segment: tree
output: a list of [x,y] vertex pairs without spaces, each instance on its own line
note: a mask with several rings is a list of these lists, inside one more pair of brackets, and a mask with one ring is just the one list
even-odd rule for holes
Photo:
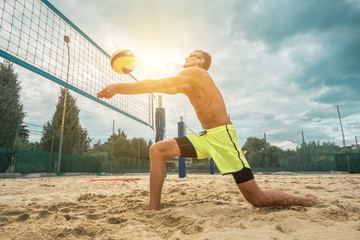
[[0,63],[0,127],[1,125],[0,134],[0,147],[12,148],[15,140],[16,135],[21,136],[26,139],[28,136],[28,132],[24,123],[19,126],[19,123],[23,123],[26,114],[25,114],[22,103],[21,104],[20,93],[21,89],[20,82],[17,75],[14,70],[13,64],[7,61],[3,62],[5,63]]
[[249,162],[250,165],[258,166],[262,166],[264,165],[263,161],[255,151],[251,151],[248,155],[247,153],[247,158]]
[[333,158],[333,154],[342,152],[341,151],[341,147],[338,146],[334,143],[328,142],[324,142],[320,143],[319,141],[311,141],[307,143],[303,142],[300,146],[299,144],[296,148],[297,153],[301,156],[304,161],[310,161],[308,160],[317,161],[322,160],[329,159]]
[[245,143],[242,147],[243,152],[250,165],[260,166],[264,166],[266,165],[265,156],[265,141],[266,140],[255,137],[248,137],[246,142]]
[[[296,154],[296,151],[292,150],[287,150],[285,151],[280,148],[276,146],[272,146],[267,141],[266,143],[264,138],[261,139],[256,137],[248,137],[247,140],[243,146],[242,149],[246,158],[249,162],[250,165],[259,166],[267,166],[268,163],[270,167],[271,166],[279,166],[280,159],[288,157]],[[265,143],[267,148],[265,150]]]
[[[149,148],[153,143],[150,139],[147,143],[144,138],[136,138],[128,139],[126,134],[124,130],[118,129],[118,133],[113,133],[103,145],[99,139],[99,142],[93,145],[93,152],[88,154],[97,157],[101,156],[101,160],[110,160],[121,164],[121,160],[123,157],[135,159],[139,159],[144,160],[149,159]],[[140,151],[140,157],[138,155]]]
[[[92,139],[89,136],[87,129],[81,127],[80,122],[79,116],[80,110],[76,104],[76,99],[69,93],[68,93],[66,105],[66,110],[64,122],[64,133],[63,138],[62,153],[82,153],[87,151],[90,147],[90,143]],[[43,126],[42,136],[41,141],[42,142],[41,146],[42,150],[47,151],[51,151],[52,137],[54,133],[54,140],[53,151],[58,152],[60,140],[60,136],[64,101],[65,93],[65,89],[61,87],[61,93],[58,100],[54,114],[51,120],[47,121]]]
[[280,148],[276,146],[269,146],[267,150],[268,150],[267,157],[268,157],[269,165],[270,166],[279,166],[279,160],[284,157],[285,153],[284,153],[285,151]]
[[134,149],[136,149],[137,153],[137,154],[141,155],[138,157],[141,159],[148,159],[149,157],[149,147],[144,138],[133,138],[131,141],[131,143]]

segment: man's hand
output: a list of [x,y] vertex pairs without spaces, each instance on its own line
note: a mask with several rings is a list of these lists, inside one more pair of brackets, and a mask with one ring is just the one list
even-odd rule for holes
[[115,85],[117,84],[114,84],[106,86],[103,90],[98,93],[97,92],[97,97],[100,98],[104,98],[109,99],[113,97],[116,93],[117,86]]

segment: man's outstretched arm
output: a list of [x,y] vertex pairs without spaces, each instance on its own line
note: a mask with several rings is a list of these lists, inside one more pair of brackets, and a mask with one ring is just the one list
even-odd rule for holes
[[130,83],[126,83],[112,84],[107,86],[101,91],[97,95],[98,98],[106,98],[108,99],[112,97],[116,94],[137,94],[154,93],[175,94],[182,93],[182,87],[190,82],[194,75],[193,72],[195,70],[186,69],[181,72],[175,76],[161,79],[157,79],[143,80],[138,82]]

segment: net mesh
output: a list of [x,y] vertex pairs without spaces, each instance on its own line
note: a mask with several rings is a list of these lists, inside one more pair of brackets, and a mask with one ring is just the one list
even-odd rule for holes
[[[10,60],[50,79],[77,92],[124,114],[146,125],[152,126],[152,98],[148,94],[138,95],[117,95],[108,100],[102,100],[96,99],[96,93],[109,84],[124,82],[133,82],[137,80],[131,75],[120,75],[115,73],[111,68],[109,60],[110,56],[52,5],[48,1],[42,0],[6,0],[0,2],[0,56]],[[70,37],[70,65],[68,82],[69,86],[66,83],[68,58],[67,46],[63,39],[66,34]],[[48,74],[40,74],[44,72]]]

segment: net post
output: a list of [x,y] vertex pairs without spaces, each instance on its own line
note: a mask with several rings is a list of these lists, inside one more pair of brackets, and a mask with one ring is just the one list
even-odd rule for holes
[[210,159],[210,171],[211,175],[214,175],[215,170],[214,167],[214,161],[211,157]]
[[10,171],[11,173],[15,173],[16,171],[16,156],[15,158],[16,152],[16,147],[17,139],[19,135],[21,123],[20,119],[17,126],[17,128],[16,133],[14,141],[13,148],[11,152],[11,160]]
[[[68,88],[65,88],[65,92],[63,108],[62,116],[61,129],[60,139],[59,148],[58,161],[57,168],[57,172],[59,175],[60,171],[61,163],[62,147],[63,143],[64,125],[65,120],[66,108],[67,102]],[[66,77],[66,83],[68,83],[69,75],[70,59],[69,40],[69,36],[65,35],[64,38],[65,43],[66,41],[68,56],[67,72]]]
[[[165,139],[165,125],[166,127],[165,120],[165,110],[166,109],[162,108],[162,96],[158,96],[158,108],[156,108],[155,119],[155,126],[156,132],[155,139],[155,143],[161,141]],[[167,177],[166,172],[166,159],[165,162],[165,178]]]
[[[179,168],[179,178],[185,178],[186,176],[186,159],[184,157],[180,157],[178,158]],[[185,124],[183,120],[183,118],[181,115],[180,120],[178,123],[178,137],[182,137],[186,135],[185,132]]]
[[156,122],[155,127],[156,125],[156,135],[155,142],[157,142],[161,141],[165,139],[166,124],[165,121],[165,110],[162,106],[162,96],[159,96],[158,98],[158,102],[159,104],[157,109],[156,107],[156,117],[155,115]]

